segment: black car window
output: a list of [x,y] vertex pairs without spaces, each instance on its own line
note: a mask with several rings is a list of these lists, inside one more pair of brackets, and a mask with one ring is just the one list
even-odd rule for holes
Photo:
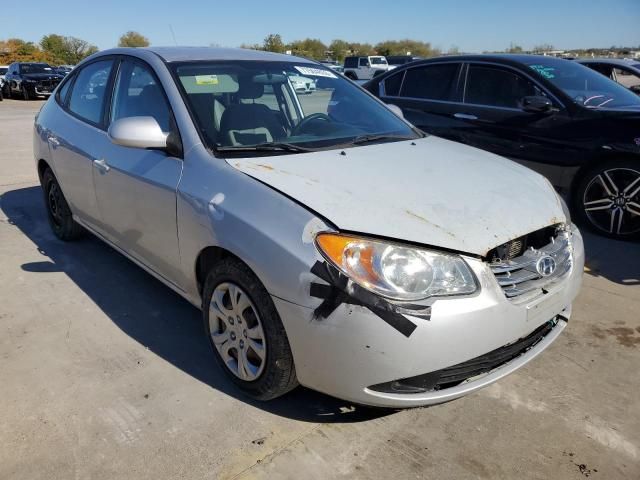
[[69,110],[84,119],[96,124],[100,124],[102,119],[102,115],[106,94],[106,88],[113,64],[113,60],[104,60],[92,63],[86,66],[79,72],[70,95],[69,106]]
[[366,57],[359,59],[359,66],[369,66],[369,59]]
[[521,99],[526,96],[539,95],[539,91],[532,82],[520,75],[510,70],[487,66],[470,65],[468,73],[464,99],[465,103],[490,106],[513,108],[519,108]]
[[397,96],[399,95],[402,82],[404,75],[404,70],[391,76],[384,81],[384,90],[386,96]]
[[404,97],[438,100],[449,100],[457,74],[459,68],[459,64],[453,63],[446,63],[442,64],[430,65],[411,68],[406,71],[400,95]]
[[156,120],[164,132],[168,132],[170,128],[170,109],[162,88],[149,68],[133,61],[124,61],[121,66],[116,82],[111,112],[111,122],[125,117],[150,116]]

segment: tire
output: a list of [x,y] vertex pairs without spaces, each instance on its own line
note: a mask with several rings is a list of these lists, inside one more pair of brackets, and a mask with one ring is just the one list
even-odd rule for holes
[[7,81],[5,84],[5,98],[10,99],[11,97],[11,88],[9,83]]
[[354,81],[358,79],[356,74],[350,71],[346,73],[345,72],[345,76],[350,79]]
[[25,86],[22,86],[21,88],[22,92],[22,96],[23,100],[28,101],[31,99],[31,96],[28,90]]
[[[292,390],[298,385],[293,358],[286,333],[277,311],[270,296],[263,285],[245,264],[233,258],[225,258],[216,264],[208,273],[203,290],[203,317],[205,330],[213,350],[214,355],[220,367],[236,386],[251,398],[264,401],[276,398]],[[230,298],[234,295],[238,306],[234,312]],[[242,363],[248,367],[242,368],[237,359],[242,355]],[[258,353],[260,349],[262,353],[262,359]]]
[[577,221],[594,232],[607,237],[622,240],[640,239],[640,161],[627,159],[621,159],[604,162],[588,170],[581,175],[574,190],[572,201]]
[[60,240],[67,241],[72,241],[79,237],[83,233],[83,229],[78,223],[73,220],[71,211],[65,199],[59,184],[51,169],[47,168],[42,177],[42,186],[44,194],[44,199],[49,223],[54,233]]

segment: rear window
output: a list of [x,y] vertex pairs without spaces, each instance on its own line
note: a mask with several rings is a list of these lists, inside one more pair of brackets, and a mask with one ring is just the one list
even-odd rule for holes
[[386,96],[398,96],[401,88],[402,82],[404,75],[404,70],[391,76],[384,81],[385,91]]
[[356,57],[346,57],[345,60],[344,67],[347,68],[356,68],[357,66],[358,58]]
[[407,69],[402,86],[401,97],[407,97],[437,100],[449,100],[457,75],[459,64],[455,63],[440,64],[424,66]]

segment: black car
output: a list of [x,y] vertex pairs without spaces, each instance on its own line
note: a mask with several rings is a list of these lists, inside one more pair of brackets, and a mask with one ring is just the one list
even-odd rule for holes
[[416,62],[397,68],[366,83],[364,87],[387,103],[400,106],[406,119],[427,132],[484,149],[515,160],[547,176],[556,187],[569,193],[574,213],[578,220],[605,235],[617,238],[640,238],[640,97],[600,74],[576,62],[552,57],[529,55],[469,55],[437,58]]
[[16,96],[27,100],[40,96],[50,96],[53,91],[58,84],[64,77],[56,73],[52,67],[45,63],[27,63],[17,62],[10,65],[5,76],[5,97],[11,97]]

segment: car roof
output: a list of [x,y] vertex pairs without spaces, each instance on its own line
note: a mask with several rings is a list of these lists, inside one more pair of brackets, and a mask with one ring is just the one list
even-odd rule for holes
[[445,55],[422,60],[410,64],[413,66],[420,63],[430,63],[436,61],[457,61],[461,62],[478,61],[482,61],[495,62],[514,65],[526,65],[533,61],[539,60],[543,60],[548,63],[560,63],[570,61],[566,59],[550,56],[537,55],[531,54],[511,54],[506,53],[502,54],[477,54],[455,55]]
[[199,47],[145,47],[143,48],[118,48],[107,50],[100,52],[101,55],[116,54],[126,54],[137,56],[144,51],[153,53],[166,62],[199,61],[218,61],[233,60],[274,61],[303,63],[316,63],[306,59],[290,55],[268,52],[247,49],[237,48]]
[[602,58],[579,58],[575,60],[581,63],[599,63],[615,65],[632,66],[640,64],[640,60],[624,59]]

